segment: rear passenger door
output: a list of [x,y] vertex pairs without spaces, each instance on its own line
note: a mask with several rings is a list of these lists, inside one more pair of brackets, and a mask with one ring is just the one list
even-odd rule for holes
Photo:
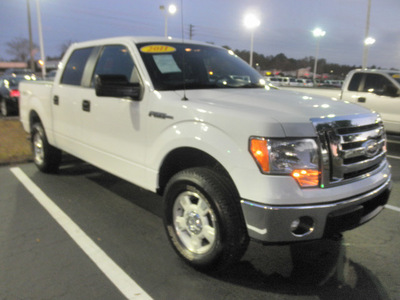
[[77,155],[81,149],[82,131],[81,129],[83,125],[79,116],[81,102],[80,104],[81,95],[87,88],[82,84],[85,77],[85,73],[89,73],[88,66],[88,62],[95,59],[96,55],[96,47],[89,47],[87,48],[77,49],[72,52],[64,68],[63,73],[59,81],[54,83],[51,103],[53,115],[53,127],[56,145],[71,154]]

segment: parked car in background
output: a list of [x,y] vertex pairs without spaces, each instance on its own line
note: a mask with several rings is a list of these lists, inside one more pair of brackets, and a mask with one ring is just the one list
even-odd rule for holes
[[32,79],[28,76],[18,76],[5,76],[0,79],[0,111],[3,116],[8,116],[12,114],[18,114],[19,106],[19,100],[20,94],[18,86],[20,82],[25,80]]
[[289,78],[288,85],[288,86],[295,87],[306,87],[313,86],[313,83],[311,79],[298,78],[292,77],[293,78]]
[[298,78],[296,79],[297,85],[297,86],[301,87],[305,87],[308,86],[307,80],[306,79]]
[[290,84],[290,78],[288,77],[281,77],[281,85],[284,86],[289,86]]
[[296,78],[290,78],[289,81],[289,86],[298,86],[298,82],[297,84]]
[[386,131],[394,133],[400,133],[400,71],[387,70],[357,69],[349,72],[344,82],[341,94],[341,99],[350,102],[356,103],[380,113],[384,123]]
[[57,70],[53,70],[51,71],[48,73],[47,73],[45,81],[46,80],[53,81],[56,75]]
[[343,81],[341,80],[326,80],[321,83],[321,86],[328,87],[332,87],[341,88],[343,83]]
[[312,79],[306,79],[306,81],[305,85],[308,87],[313,87],[314,85],[314,83]]
[[27,76],[35,78],[36,77],[34,71],[33,71],[30,69],[26,69],[10,68],[5,71],[3,75],[6,76],[13,76],[11,77],[23,76],[27,75]]
[[280,77],[273,77],[268,76],[264,77],[266,81],[271,83],[275,86],[281,86],[282,80],[282,78]]

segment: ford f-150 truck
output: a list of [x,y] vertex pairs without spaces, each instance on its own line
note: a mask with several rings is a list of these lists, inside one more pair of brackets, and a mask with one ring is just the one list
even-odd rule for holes
[[35,163],[42,172],[56,172],[60,165],[63,151],[71,154],[139,186],[163,195],[164,221],[167,234],[172,246],[185,262],[198,269],[222,269],[240,259],[247,248],[250,238],[266,243],[286,243],[321,239],[358,226],[370,220],[380,212],[388,200],[391,187],[391,172],[386,156],[386,137],[380,116],[363,107],[339,101],[269,88],[259,73],[229,50],[205,43],[145,37],[122,37],[72,44],[59,66],[54,82],[21,83],[20,116],[24,129],[31,134]]
[[393,133],[400,134],[400,71],[391,70],[357,69],[349,72],[345,79],[342,89],[340,99],[346,101],[353,102],[378,112],[382,116],[386,131]]

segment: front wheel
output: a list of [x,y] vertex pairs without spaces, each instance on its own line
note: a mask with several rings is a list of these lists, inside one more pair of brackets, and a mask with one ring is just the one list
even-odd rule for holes
[[57,171],[61,161],[61,151],[54,147],[49,144],[46,137],[45,132],[41,123],[35,123],[32,127],[31,137],[33,138],[31,140],[35,166],[36,165],[41,172],[50,173],[54,173]]
[[182,171],[172,177],[166,189],[164,201],[164,223],[170,241],[174,249],[185,262],[197,269],[206,271],[210,270],[219,271],[240,260],[247,248],[249,240],[240,208],[239,199],[233,191],[228,180],[219,174],[209,169],[203,168],[195,168]]

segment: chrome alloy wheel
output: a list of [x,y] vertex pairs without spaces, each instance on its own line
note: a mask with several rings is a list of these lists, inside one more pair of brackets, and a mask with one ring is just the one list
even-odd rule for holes
[[44,160],[44,156],[43,141],[41,136],[39,132],[36,132],[33,138],[33,145],[34,159],[36,164],[41,165],[43,164]]
[[216,244],[217,226],[217,219],[214,212],[205,197],[196,193],[189,191],[184,191],[176,199],[173,208],[173,222],[177,236],[181,243],[185,247],[190,251],[196,254],[203,254],[208,252]]

